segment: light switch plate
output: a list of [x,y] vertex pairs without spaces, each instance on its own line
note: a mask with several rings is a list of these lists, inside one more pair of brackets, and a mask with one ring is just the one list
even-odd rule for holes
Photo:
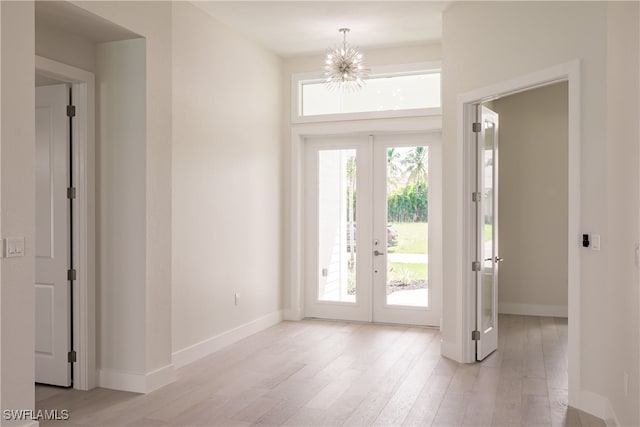
[[25,256],[25,241],[24,237],[9,237],[5,239],[5,245],[4,252],[5,258],[20,257]]
[[601,245],[600,235],[596,234],[594,234],[591,236],[592,244],[591,243],[592,250],[600,251]]

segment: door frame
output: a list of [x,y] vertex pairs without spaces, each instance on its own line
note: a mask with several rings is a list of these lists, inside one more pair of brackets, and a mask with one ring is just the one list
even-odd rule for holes
[[73,207],[73,225],[74,265],[77,272],[77,279],[74,283],[73,304],[73,349],[77,355],[77,360],[73,367],[73,389],[88,390],[96,387],[96,337],[95,298],[96,294],[95,283],[95,77],[93,73],[46,58],[35,55],[35,72],[71,85],[73,102],[76,107],[76,118],[73,129],[73,149],[72,168],[76,190],[76,198]]
[[291,127],[290,152],[290,158],[289,217],[284,220],[289,224],[288,248],[284,250],[290,263],[287,269],[287,284],[285,288],[285,306],[283,318],[287,320],[300,320],[305,317],[304,308],[304,209],[304,142],[307,137],[320,136],[339,136],[402,133],[422,133],[441,132],[442,128],[442,115],[405,118],[332,122],[318,124],[299,124]]
[[471,194],[475,185],[471,167],[473,161],[470,148],[474,137],[471,124],[475,121],[475,105],[487,101],[563,81],[568,81],[568,290],[568,362],[569,404],[580,407],[579,402],[589,399],[582,391],[580,374],[581,370],[580,255],[580,172],[581,88],[580,61],[576,59],[572,61],[458,95],[456,105],[457,127],[456,144],[457,152],[462,154],[457,158],[458,188],[462,208],[457,214],[457,224],[462,231],[459,237],[458,246],[461,253],[458,258],[456,292],[456,313],[457,317],[456,348],[443,348],[443,355],[447,356],[465,363],[475,362],[475,343],[471,338],[475,323],[475,301],[474,274],[471,270],[471,263],[474,259],[474,230],[475,212],[472,205]]

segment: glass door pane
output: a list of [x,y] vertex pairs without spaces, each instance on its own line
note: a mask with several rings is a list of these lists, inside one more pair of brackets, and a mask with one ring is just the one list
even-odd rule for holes
[[411,147],[386,147],[387,163],[386,177],[387,211],[386,240],[382,246],[386,248],[388,254],[386,258],[387,264],[386,305],[421,307],[429,307],[429,298],[428,273],[429,269],[428,256],[428,179],[429,173],[428,168],[429,150],[428,146],[415,146]]
[[318,273],[318,300],[323,301],[350,302],[356,302],[356,253],[357,247],[356,216],[356,149],[330,149],[318,151]]
[[481,218],[482,233],[481,237],[482,241],[483,262],[482,263],[482,297],[483,301],[482,324],[482,331],[487,331],[493,327],[493,312],[495,308],[493,305],[493,284],[495,273],[495,266],[494,259],[495,255],[494,241],[494,151],[494,124],[489,121],[485,121],[484,126],[485,137],[481,155],[482,156],[481,163],[483,179],[481,191],[482,214]]

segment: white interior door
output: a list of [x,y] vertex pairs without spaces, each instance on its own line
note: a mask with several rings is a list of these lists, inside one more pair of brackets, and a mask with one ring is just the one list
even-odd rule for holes
[[374,195],[373,199],[374,239],[373,291],[374,295],[373,318],[375,322],[439,326],[441,315],[441,244],[442,240],[441,213],[441,149],[439,133],[426,134],[397,134],[376,136],[374,140]]
[[68,183],[69,129],[66,108],[68,104],[68,89],[66,85],[36,87],[36,240],[35,333],[35,378],[36,382],[61,386],[71,386],[71,365],[68,361],[68,353],[70,349],[70,291],[67,279],[67,273],[69,266],[69,211],[66,191]]
[[441,293],[440,134],[432,134],[306,138],[305,147],[305,316],[320,318],[440,326]]
[[498,339],[497,299],[498,283],[498,268],[501,261],[498,250],[498,114],[484,106],[478,106],[477,123],[481,124],[477,137],[477,180],[476,199],[477,223],[476,242],[477,259],[480,263],[476,273],[476,349],[476,359],[481,360],[497,349]]

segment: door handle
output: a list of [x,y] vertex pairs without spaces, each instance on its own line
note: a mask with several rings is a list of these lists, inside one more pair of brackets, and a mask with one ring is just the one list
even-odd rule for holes
[[496,256],[493,258],[487,258],[483,261],[492,261],[496,263],[499,263],[504,261],[504,258],[503,258]]
[[374,253],[375,256],[379,256],[384,255],[384,252],[381,252],[377,250],[375,250]]

